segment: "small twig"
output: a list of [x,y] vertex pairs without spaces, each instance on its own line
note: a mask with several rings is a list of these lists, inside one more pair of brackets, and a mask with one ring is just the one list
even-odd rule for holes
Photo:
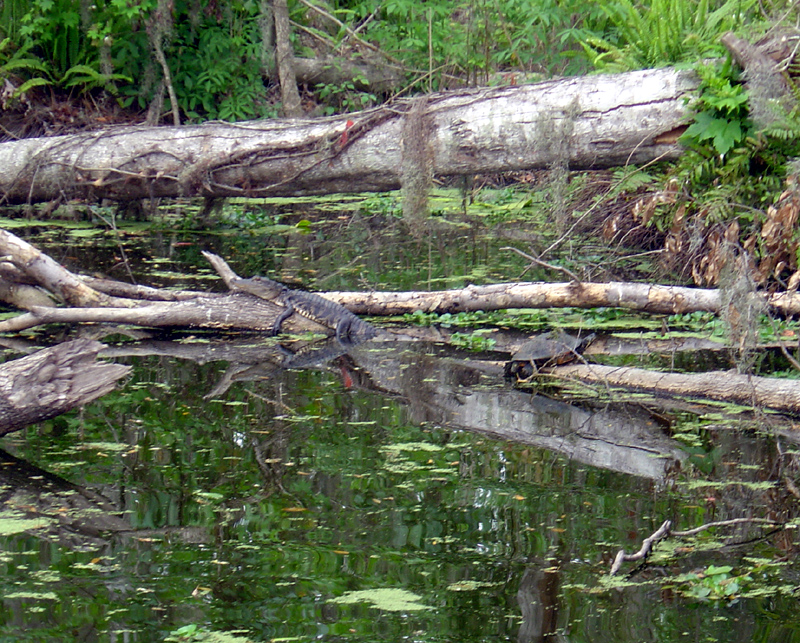
[[20,140],[21,137],[18,136],[13,133],[1,124],[0,125],[0,129],[5,135],[14,140]]
[[301,24],[294,21],[289,22],[294,29],[302,31],[317,39],[328,46],[332,49],[336,46],[335,40],[319,32],[318,30],[309,28]]
[[[362,21],[358,27],[352,31],[353,34],[357,34],[366,28],[366,26],[375,19],[378,13],[382,7],[380,3],[379,3],[368,17]],[[343,43],[347,40],[344,38]]]
[[634,554],[628,555],[622,549],[617,553],[610,571],[610,575],[615,575],[620,569],[623,562],[639,560],[649,555],[657,542],[669,536],[684,537],[691,536],[711,528],[716,527],[747,523],[760,523],[774,525],[783,524],[772,520],[756,518],[739,518],[708,523],[686,531],[671,531],[671,520],[666,520],[657,531],[644,540],[639,551]]
[[605,263],[611,263],[616,264],[625,261],[635,259],[642,257],[653,255],[663,254],[665,250],[661,249],[657,249],[659,250],[646,251],[639,253],[624,255],[618,257],[612,260],[609,260]]
[[[605,202],[605,197],[599,199],[593,204],[579,217],[573,223],[568,230],[563,233],[561,237],[552,242],[541,254],[543,257],[554,249],[561,245],[566,239],[570,238],[576,227],[591,213],[603,203]],[[663,157],[667,155],[667,152],[664,153],[641,166],[634,169],[621,178],[609,188],[608,193],[610,193],[625,180],[637,172],[642,170],[660,161]]]
[[110,218],[106,218],[99,210],[89,205],[89,209],[91,213],[105,223],[113,232],[117,242],[117,246],[124,266],[132,284],[136,285],[136,280],[129,263],[116,222],[115,213],[112,211]]
[[794,496],[798,499],[800,499],[800,491],[794,481],[787,476],[784,477],[784,482],[788,491]]
[[348,37],[365,47],[383,56],[387,59],[398,64],[401,64],[399,60],[389,55],[382,51],[376,46],[364,40],[357,35],[357,32],[352,29],[326,10],[306,0],[300,0],[301,4],[329,20],[345,31]]
[[654,544],[669,535],[672,523],[670,520],[666,520],[657,531],[644,540],[640,549],[637,553],[629,555],[625,554],[624,550],[620,550],[616,556],[611,568],[610,575],[615,575],[619,570],[624,561],[632,561],[639,560],[647,556],[652,550]]
[[780,350],[793,367],[800,372],[800,364],[789,352],[785,342],[782,340],[778,334],[774,320],[770,314],[769,319],[773,331],[777,339]]
[[693,529],[684,531],[675,531],[670,534],[679,537],[684,537],[694,535],[710,528],[722,526],[727,526],[745,523],[760,523],[773,525],[782,524],[772,520],[756,518],[739,518],[722,521],[718,521],[705,524]]
[[561,272],[569,276],[572,281],[577,284],[581,284],[581,280],[572,272],[566,268],[547,263],[514,247],[501,247],[500,251],[512,251],[535,264],[536,264],[545,268]]

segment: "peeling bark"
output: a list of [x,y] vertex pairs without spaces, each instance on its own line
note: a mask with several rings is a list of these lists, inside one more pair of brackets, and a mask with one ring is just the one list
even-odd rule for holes
[[428,292],[373,292],[329,293],[325,295],[357,313],[372,315],[400,315],[420,310],[433,313],[447,313],[514,308],[607,307],[618,307],[652,313],[671,314],[699,311],[719,312],[719,290],[619,282],[599,283],[539,283],[521,282],[473,286],[455,290]]
[[[616,307],[656,314],[680,314],[700,311],[718,314],[721,307],[719,290],[688,287],[621,282],[567,282],[563,283],[519,282],[484,285],[444,291],[384,292],[329,292],[324,295],[357,314],[376,315],[402,315],[420,310],[431,313],[450,313],[484,311],[514,308],[551,308],[574,307],[583,308]],[[800,314],[800,296],[795,292],[781,292],[763,295],[766,305],[776,313],[787,316]]]

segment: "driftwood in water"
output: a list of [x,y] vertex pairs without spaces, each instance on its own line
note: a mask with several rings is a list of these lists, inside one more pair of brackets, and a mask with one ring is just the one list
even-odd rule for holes
[[0,436],[34,423],[52,418],[80,405],[84,405],[112,390],[116,380],[127,374],[131,367],[122,365],[98,363],[94,361],[103,345],[93,340],[79,339],[39,351],[34,354],[0,365]]
[[[24,305],[28,312],[0,323],[0,332],[14,332],[44,324],[59,323],[113,323],[157,327],[171,327],[270,331],[278,317],[287,311],[283,305],[241,292],[222,294],[161,290],[93,279],[83,279],[67,270],[47,255],[9,232],[0,230],[0,273],[4,278],[7,291],[16,292],[17,285],[29,287],[33,284],[49,292],[54,300],[50,306],[42,306],[38,299],[34,305]],[[283,325],[284,330],[330,333],[331,329],[300,315],[291,315]],[[55,308],[55,301],[67,304],[68,308]],[[228,268],[227,282],[235,273]],[[19,284],[8,284],[13,277]],[[220,257],[219,266],[227,266]]]
[[[0,323],[0,332],[12,332],[50,323],[113,323],[146,326],[270,331],[286,308],[277,301],[270,301],[242,292],[223,294],[163,290],[81,277],[71,273],[45,254],[9,232],[0,230],[0,273],[3,282],[0,298],[29,312]],[[720,298],[718,290],[626,283],[506,283],[435,292],[340,292],[324,293],[325,297],[344,306],[353,313],[386,316],[422,311],[439,313],[518,308],[581,307],[618,307],[660,314],[671,314],[698,311],[720,312]],[[781,314],[800,313],[800,298],[795,292],[766,295],[767,304]],[[297,314],[286,319],[285,330],[331,333],[330,327]],[[237,277],[220,258],[215,267],[229,288]],[[43,301],[38,287],[48,291],[53,299]],[[26,301],[20,296],[29,290],[37,297]],[[70,308],[55,308],[55,300],[68,304]]]
[[644,369],[586,364],[574,364],[556,367],[547,371],[559,377],[577,379],[585,382],[644,391],[663,395],[684,396],[720,400],[747,406],[763,407],[794,413],[800,412],[800,381],[744,375],[731,371],[718,371],[694,374],[652,372]]
[[[658,314],[675,314],[701,311],[719,313],[721,304],[719,290],[674,286],[619,282],[595,283],[590,282],[550,283],[519,282],[495,284],[443,291],[393,292],[330,292],[325,296],[345,306],[354,313],[372,315],[401,315],[420,310],[437,314],[482,311],[515,308],[550,308],[573,307],[581,308],[616,307]],[[765,296],[765,303],[778,313],[788,315],[800,313],[800,297],[795,293],[777,293]]]
[[39,202],[66,197],[121,200],[184,196],[286,196],[392,190],[401,187],[404,159],[403,132],[419,136],[420,128],[406,126],[406,118],[423,117],[429,134],[424,149],[430,152],[433,173],[440,176],[467,175],[546,167],[558,162],[579,170],[677,158],[683,150],[677,141],[689,118],[685,99],[699,84],[694,72],[660,69],[552,80],[530,85],[464,90],[428,95],[423,114],[413,114],[414,100],[401,100],[375,109],[328,118],[253,121],[232,124],[217,122],[178,127],[119,127],[75,135],[13,141],[0,144],[0,199],[5,203]]

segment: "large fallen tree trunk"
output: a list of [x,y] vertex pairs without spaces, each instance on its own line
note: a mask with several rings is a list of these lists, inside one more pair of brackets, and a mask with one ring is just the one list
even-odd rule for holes
[[[533,85],[456,91],[426,96],[424,108],[411,110],[414,100],[400,101],[360,113],[310,120],[271,120],[231,124],[216,122],[180,127],[116,127],[89,133],[0,143],[0,199],[5,203],[37,202],[65,197],[125,199],[185,196],[278,196],[389,190],[401,187],[401,168],[415,165],[404,161],[404,150],[422,150],[432,158],[421,160],[440,176],[499,172],[549,166],[556,162],[568,164],[571,169],[597,168],[676,158],[682,150],[676,141],[688,117],[684,98],[699,84],[693,72],[662,69],[544,81]],[[428,138],[403,144],[403,135]],[[412,118],[421,119],[418,127],[405,121]]]

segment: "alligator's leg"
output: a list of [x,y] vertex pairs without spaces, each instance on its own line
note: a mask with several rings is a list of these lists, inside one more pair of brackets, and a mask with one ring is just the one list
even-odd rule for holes
[[342,344],[347,344],[352,343],[351,333],[352,319],[348,317],[343,317],[338,321],[336,328],[336,339]]
[[296,312],[290,301],[286,301],[282,303],[284,303],[286,307],[284,311],[279,314],[274,323],[271,330],[272,335],[276,335],[280,333],[283,322]]

